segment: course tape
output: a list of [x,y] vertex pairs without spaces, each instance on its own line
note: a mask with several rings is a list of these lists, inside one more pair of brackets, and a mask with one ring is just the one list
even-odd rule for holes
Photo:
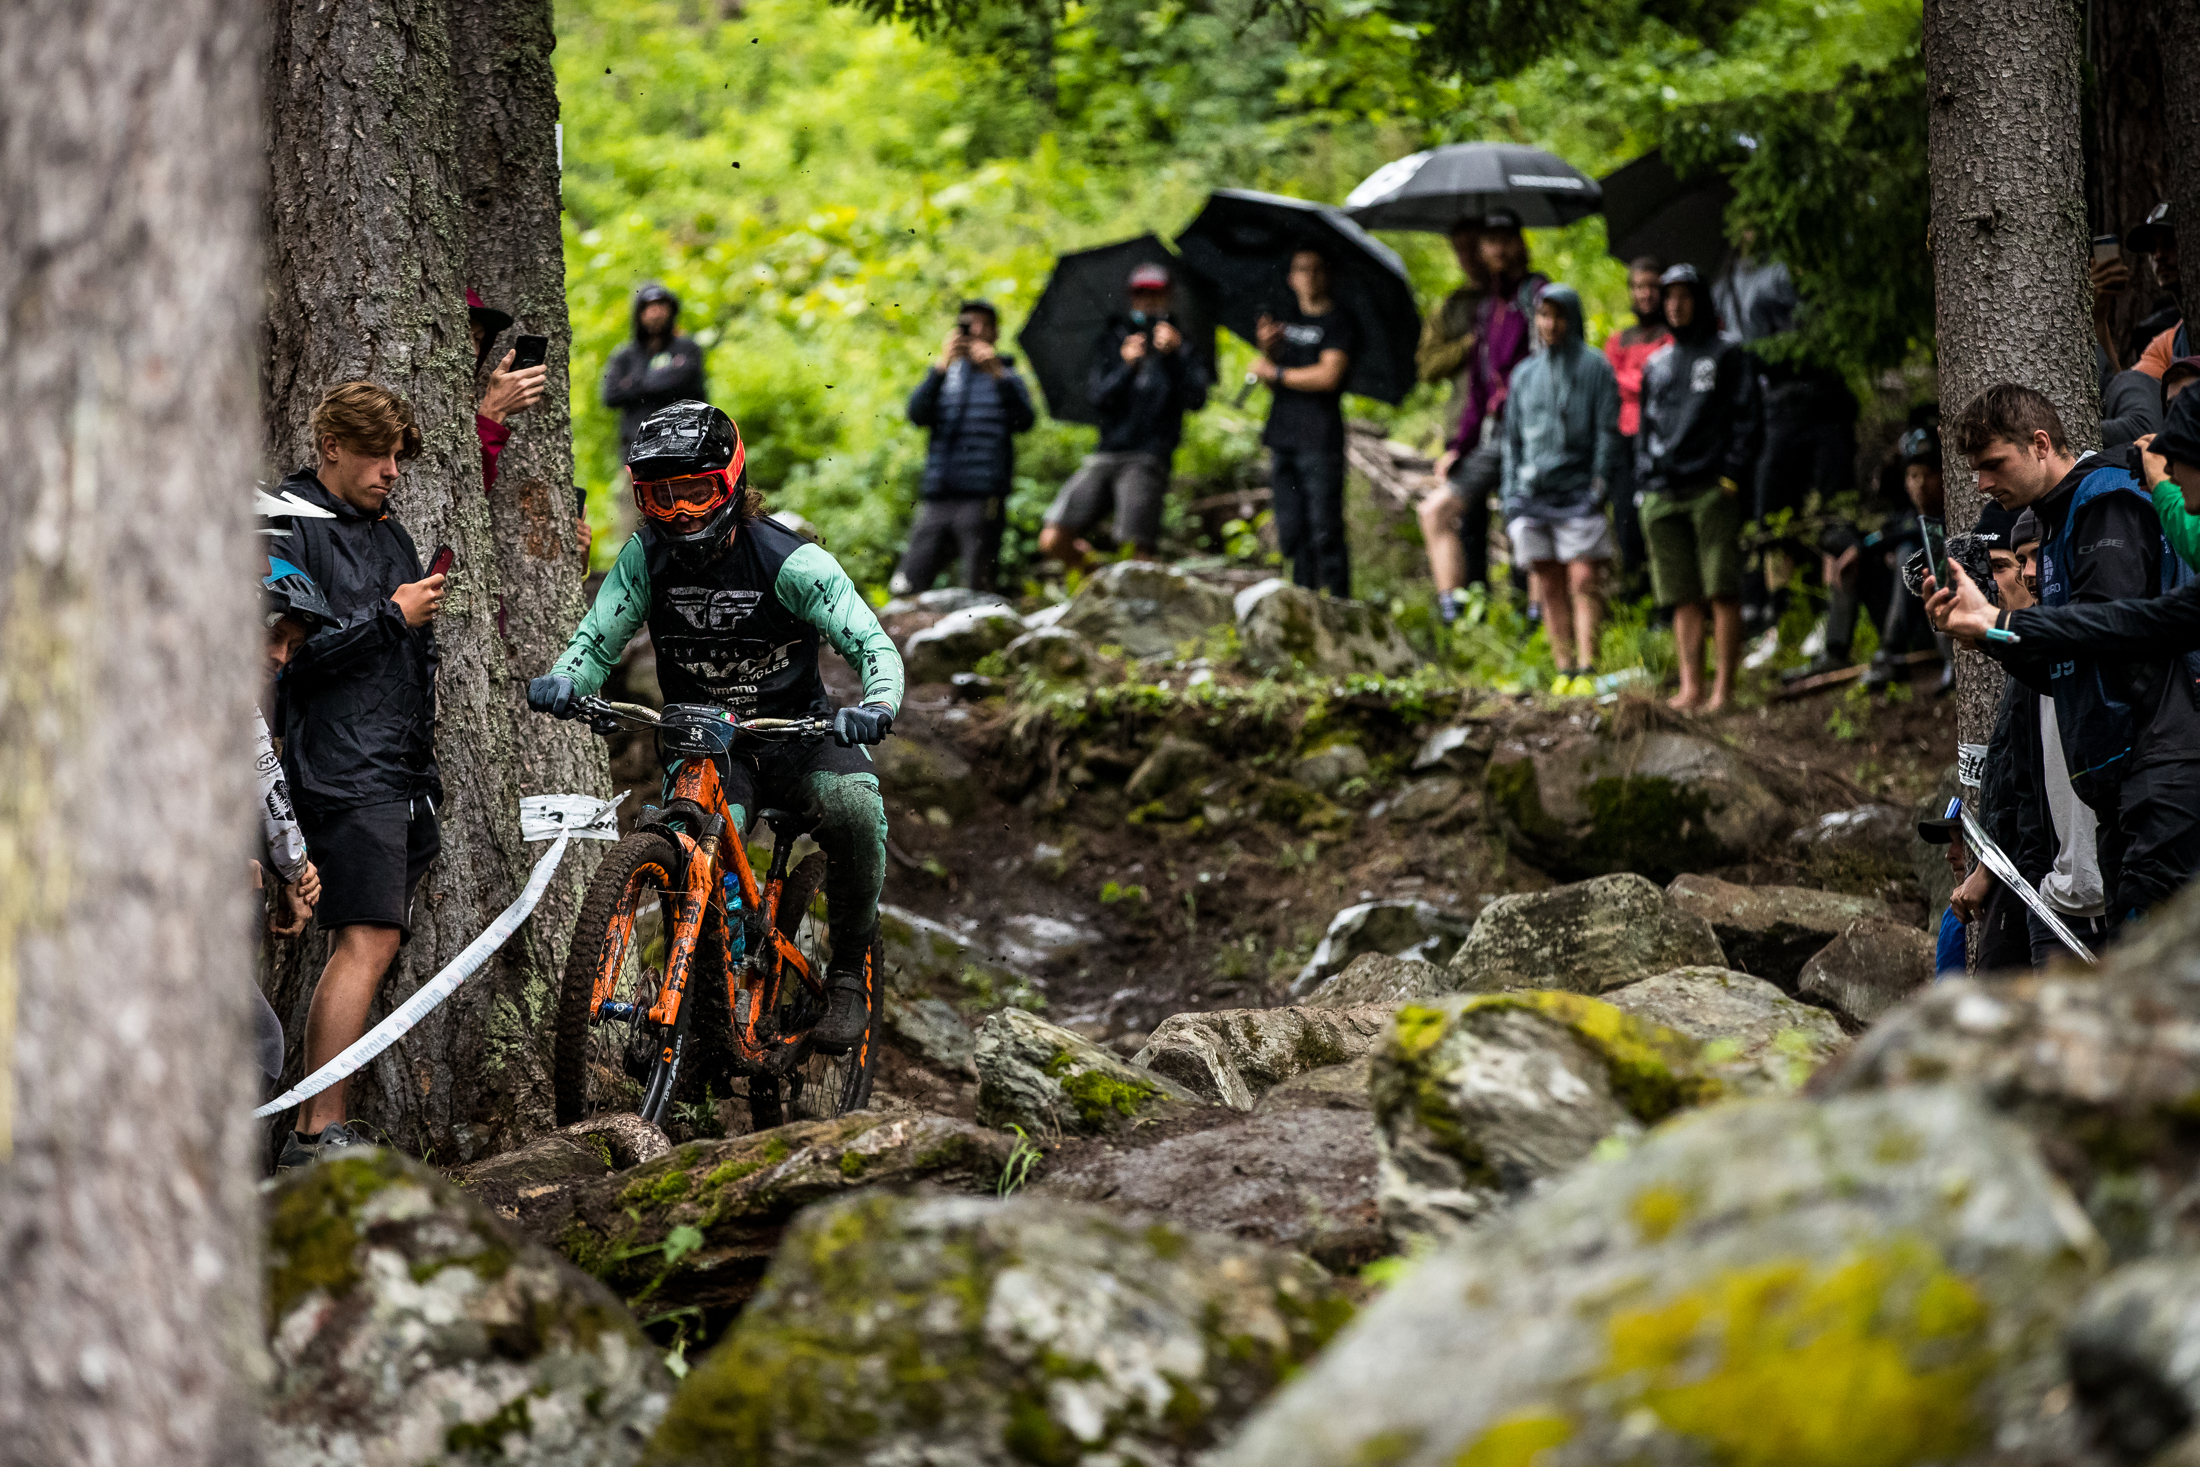
[[349,1077],[401,1038],[487,961],[533,911],[564,855],[575,832],[559,831],[549,851],[539,860],[520,896],[448,965],[369,1032],[291,1090],[253,1111],[253,1119],[265,1119],[287,1109]]
[[2065,946],[2090,966],[2097,966],[2098,959],[2070,930],[2061,918],[2023,878],[2011,860],[1990,837],[1967,805],[1960,814],[1969,844],[1996,877],[2019,896]]

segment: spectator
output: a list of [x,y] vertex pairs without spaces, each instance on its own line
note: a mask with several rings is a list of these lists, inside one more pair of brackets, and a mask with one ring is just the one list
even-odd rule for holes
[[1823,579],[1830,597],[1823,623],[1824,651],[1789,677],[1790,682],[1851,666],[1855,627],[1861,615],[1869,615],[1879,631],[1880,647],[1866,676],[1866,686],[1880,688],[1891,682],[1895,657],[1930,645],[1931,630],[1916,596],[1909,591],[1901,569],[1922,545],[1920,516],[1940,517],[1944,511],[1943,453],[1936,429],[1921,422],[1903,433],[1898,448],[1904,497],[1902,510],[1885,515],[1877,527],[1867,531],[1845,520],[1830,523],[1820,537]]
[[1035,414],[1028,390],[1009,356],[997,352],[998,314],[992,303],[973,299],[959,305],[956,324],[943,341],[941,354],[908,400],[908,421],[931,431],[920,491],[922,501],[901,562],[889,584],[896,596],[925,592],[951,557],[959,557],[963,580],[971,589],[991,591],[995,584],[1005,501],[1013,486],[1014,436],[1034,426]]
[[1647,561],[1639,519],[1633,475],[1634,440],[1640,429],[1643,364],[1671,337],[1664,319],[1660,278],[1665,267],[1655,255],[1634,259],[1629,268],[1629,290],[1635,323],[1607,336],[1603,350],[1614,371],[1620,396],[1619,430],[1626,441],[1616,474],[1607,487],[1613,510],[1622,580],[1629,595],[1639,595],[1638,578],[1646,571]]
[[1460,411],[1436,467],[1441,488],[1424,498],[1418,511],[1438,596],[1439,614],[1447,624],[1459,614],[1458,594],[1465,586],[1488,584],[1489,497],[1497,488],[1502,465],[1501,424],[1513,369],[1534,350],[1533,309],[1547,276],[1532,272],[1518,214],[1500,209],[1485,217],[1478,246],[1489,285],[1475,316],[1475,337]]
[[1581,298],[1571,287],[1553,283],[1543,289],[1534,315],[1542,349],[1514,370],[1503,431],[1500,496],[1516,565],[1528,566],[1563,693],[1584,692],[1572,682],[1594,672],[1601,572],[1615,551],[1603,505],[1626,448],[1620,433],[1620,396],[1612,365],[1584,344]]
[[1131,314],[1107,322],[1096,345],[1088,393],[1101,418],[1097,451],[1087,456],[1048,510],[1039,540],[1039,551],[1074,566],[1084,566],[1093,552],[1083,535],[1113,508],[1115,543],[1130,546],[1140,558],[1151,558],[1158,552],[1163,508],[1184,414],[1204,407],[1212,379],[1206,366],[1189,351],[1171,312],[1171,279],[1166,266],[1151,262],[1137,267],[1129,279]]
[[[1862,682],[1868,690],[1883,690],[1892,684],[1897,658],[1934,646],[1933,632],[1919,596],[1911,590],[1903,570],[1915,552],[1923,550],[1922,520],[1945,520],[1944,451],[1936,428],[1920,427],[1907,431],[1900,442],[1906,494],[1913,512],[1888,530],[1883,554],[1890,571],[1886,602],[1881,612],[1880,643]],[[1941,690],[1953,687],[1953,648],[1943,649]]]
[[[2159,431],[2168,383],[2145,372],[2129,370],[2113,373],[2101,392],[2100,433],[2104,448],[2117,448]],[[2187,373],[2180,376],[2180,382],[2190,377]]]
[[[1815,490],[1822,504],[1854,485],[1856,403],[1839,373],[1823,367],[1759,357],[1755,362],[1763,404],[1763,440],[1759,458],[1746,482],[1750,492],[1749,516],[1757,536],[1768,540],[1760,572],[1746,577],[1744,623],[1752,631],[1777,621],[1791,568],[1788,536],[1774,530],[1784,512],[1790,526]],[[1713,290],[1723,323],[1748,346],[1794,331],[1801,301],[1787,266],[1777,261],[1758,261],[1738,256]],[[1753,232],[1743,232],[1745,249],[1755,241]]]
[[[311,860],[264,716],[256,707],[254,724],[261,838],[251,874],[261,907],[257,930],[292,938],[301,932],[320,896],[320,877]],[[264,636],[266,702],[273,702],[280,676],[299,645],[329,621],[329,607],[309,578],[278,555],[270,555],[260,589]],[[279,1080],[286,1046],[281,1021],[256,983],[253,987],[255,1056],[266,1082]]]
[[[2150,260],[2157,288],[2146,315],[2134,327],[2122,352],[2116,351],[2103,330],[2102,341],[2118,367],[2126,363],[2160,380],[2173,360],[2193,352],[2184,328],[2179,297],[2181,279],[2175,230],[2168,203],[2158,204],[2143,223],[2124,235],[2123,253]],[[2130,277],[2129,266],[2119,259],[2093,268],[2097,320],[2103,318]]]
[[1254,376],[1272,387],[1271,408],[1261,441],[1270,449],[1272,505],[1280,548],[1292,561],[1297,585],[1350,597],[1350,566],[1344,519],[1345,440],[1340,401],[1351,358],[1358,350],[1358,328],[1331,300],[1328,261],[1317,251],[1305,248],[1292,255],[1288,278],[1295,300],[1281,320],[1263,313],[1256,326],[1259,354],[1250,366]]
[[[1673,610],[1681,686],[1671,706],[1718,711],[1728,702],[1740,656],[1742,480],[1756,461],[1761,425],[1754,366],[1741,346],[1719,334],[1709,293],[1693,265],[1675,265],[1661,277],[1664,311],[1673,338],[1645,363],[1636,464],[1643,527],[1657,603]],[[1708,702],[1701,683],[1706,622],[1710,622],[1717,666]]]
[[1480,252],[1481,227],[1479,219],[1463,219],[1455,224],[1449,238],[1464,279],[1425,320],[1415,358],[1420,381],[1448,383],[1451,390],[1441,420],[1454,424],[1464,400],[1475,345],[1478,312],[1489,291],[1491,278]]
[[2162,376],[2163,415],[2165,420],[2169,404],[2173,403],[2189,383],[2200,376],[2200,355],[2175,358]]
[[621,461],[626,459],[641,421],[676,400],[707,400],[702,347],[691,337],[676,333],[680,302],[673,292],[658,282],[647,282],[635,291],[632,304],[633,335],[613,353],[603,376],[602,393],[605,406],[620,410]]
[[[360,1038],[377,990],[410,926],[413,892],[441,847],[437,812],[443,792],[433,753],[435,646],[432,625],[444,598],[446,577],[424,577],[413,540],[385,505],[405,463],[418,454],[421,438],[406,400],[371,382],[350,382],[326,392],[310,419],[316,461],[285,479],[282,490],[331,513],[329,518],[297,516],[288,521],[288,556],[320,589],[336,622],[300,645],[284,677],[282,764],[323,883],[315,920],[331,939],[330,955],[312,995],[305,1046],[309,1073]],[[305,1102],[278,1161],[279,1170],[309,1164],[328,1150],[360,1143],[343,1124],[347,1084],[342,1081]]]
[[[2200,865],[2200,715],[2190,687],[2193,670],[2181,656],[2160,653],[2126,661],[2085,655],[2063,660],[2044,660],[2035,645],[1989,643],[1986,650],[2036,691],[2053,697],[2059,741],[2074,792],[2099,818],[2099,861],[2112,927],[2131,920],[2180,889]],[[2152,499],[2138,481],[2141,450],[2134,446],[2073,458],[2059,417],[2044,396],[2012,383],[1988,388],[1966,408],[1958,427],[1959,445],[1977,469],[1981,491],[2007,509],[2031,508],[2041,527],[2040,598],[2044,608],[2155,597],[2180,578],[2174,557],[2167,559]],[[2155,444],[2170,438],[2183,415],[2175,415]]]
[[[483,457],[484,491],[494,488],[501,453],[511,434],[507,419],[535,408],[545,392],[547,364],[514,371],[515,352],[508,350],[493,370],[477,408],[475,426]],[[509,314],[486,305],[475,289],[468,286],[469,330],[476,357],[476,376],[500,333],[513,323]]]

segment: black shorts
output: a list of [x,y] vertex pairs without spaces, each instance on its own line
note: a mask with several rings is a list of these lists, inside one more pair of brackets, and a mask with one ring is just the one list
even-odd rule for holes
[[322,877],[322,898],[316,909],[316,922],[322,931],[362,924],[393,927],[410,936],[412,896],[427,869],[440,852],[440,823],[429,800],[421,798],[351,808],[318,816],[300,812],[309,855]]

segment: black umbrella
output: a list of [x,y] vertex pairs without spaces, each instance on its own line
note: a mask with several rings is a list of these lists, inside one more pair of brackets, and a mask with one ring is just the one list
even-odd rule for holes
[[1089,398],[1088,385],[1094,350],[1108,321],[1130,314],[1128,279],[1135,266],[1161,264],[1172,276],[1171,312],[1189,350],[1214,376],[1217,305],[1213,288],[1184,265],[1160,238],[1150,234],[1060,257],[1045,289],[1017,339],[1040,385],[1053,418],[1096,425],[1099,417]]
[[1217,190],[1176,242],[1187,263],[1220,291],[1220,324],[1253,343],[1260,315],[1284,316],[1294,299],[1287,277],[1291,255],[1300,249],[1318,249],[1328,261],[1332,299],[1356,324],[1364,345],[1349,363],[1344,390],[1394,404],[1400,402],[1416,383],[1414,356],[1421,326],[1413,292],[1401,260],[1333,206],[1251,191]]
[[1344,207],[1356,223],[1370,230],[1403,230],[1448,233],[1462,220],[1474,220],[1500,208],[1512,210],[1527,228],[1559,227],[1600,211],[1602,199],[1598,184],[1558,157],[1542,150],[1514,144],[1478,142],[1449,145],[1394,161],[1377,170],[1348,195]]
[[1723,270],[1732,250],[1725,233],[1725,212],[1735,193],[1722,175],[1711,173],[1683,181],[1655,150],[1611,173],[1603,179],[1609,255],[1622,261],[1653,255],[1668,265],[1687,263],[1695,265],[1707,281]]

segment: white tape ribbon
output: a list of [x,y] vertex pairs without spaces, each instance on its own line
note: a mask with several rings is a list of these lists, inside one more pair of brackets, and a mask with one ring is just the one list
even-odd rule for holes
[[523,839],[529,842],[554,839],[561,834],[571,834],[574,838],[616,841],[620,839],[616,811],[628,792],[624,791],[610,800],[574,794],[526,796],[521,799],[521,828]]
[[[294,1106],[350,1076],[405,1035],[492,956],[536,907],[576,831],[559,829],[553,845],[538,862],[520,896],[443,970],[406,1000],[371,1031],[289,1091],[252,1112],[254,1119],[264,1119]],[[617,802],[593,801],[607,807]]]
[[2011,860],[1991,838],[1967,805],[1961,812],[1961,820],[1971,848],[1998,879],[2024,901],[2062,943],[2089,966],[2097,966],[2098,959],[2075,935],[2038,893],[2026,883]]

